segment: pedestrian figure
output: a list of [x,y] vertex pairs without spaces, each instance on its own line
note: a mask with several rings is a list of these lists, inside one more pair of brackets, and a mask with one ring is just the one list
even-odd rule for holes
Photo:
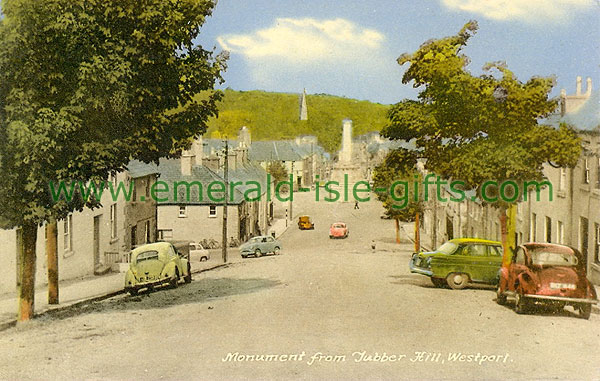
[[376,248],[376,244],[374,240],[372,240],[371,245],[372,251],[375,252]]
[[359,206],[359,205],[358,201],[355,201],[354,209],[360,209]]

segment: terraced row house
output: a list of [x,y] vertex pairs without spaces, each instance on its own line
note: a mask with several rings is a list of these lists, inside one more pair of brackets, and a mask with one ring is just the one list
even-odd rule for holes
[[[576,94],[569,95],[562,89],[557,113],[548,118],[546,122],[556,126],[564,122],[575,128],[582,141],[583,150],[575,168],[556,168],[549,163],[544,166],[544,174],[552,185],[541,190],[539,202],[534,189],[530,189],[527,201],[517,203],[516,241],[520,243],[531,241],[559,243],[578,248],[587,260],[588,277],[596,284],[600,284],[600,91],[592,92],[592,80],[588,78],[586,92],[582,91],[581,78],[577,77]],[[465,201],[458,203],[441,203],[431,199],[426,205],[422,227],[429,241],[422,243],[427,247],[436,247],[448,239],[469,236],[497,240],[501,240],[501,233],[498,210],[489,205],[467,195]],[[445,187],[441,194],[449,199],[451,192]]]

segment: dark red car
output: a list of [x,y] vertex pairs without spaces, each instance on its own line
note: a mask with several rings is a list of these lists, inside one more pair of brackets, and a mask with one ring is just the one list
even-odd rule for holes
[[581,253],[577,250],[566,246],[546,243],[528,243],[518,247],[514,254],[508,267],[501,267],[496,301],[500,304],[505,304],[508,296],[515,298],[515,309],[517,313],[527,313],[535,304],[562,308],[567,305],[572,305],[579,313],[582,318],[589,319],[593,305],[598,301],[595,289],[586,277],[586,267]]

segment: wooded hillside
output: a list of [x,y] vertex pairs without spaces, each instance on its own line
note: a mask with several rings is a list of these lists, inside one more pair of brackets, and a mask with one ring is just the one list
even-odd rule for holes
[[354,137],[371,131],[379,131],[384,125],[386,121],[386,114],[389,106],[375,103],[322,94],[316,95],[307,95],[308,113],[308,121],[299,121],[299,94],[276,93],[260,91],[237,91],[226,89],[223,101],[219,103],[219,119],[210,119],[207,137],[218,137],[224,133],[233,138],[237,135],[238,129],[242,126],[246,126],[251,130],[252,140],[290,139],[299,135],[314,135],[318,137],[320,145],[330,152],[336,152],[340,147],[342,128],[342,120],[348,118],[353,120],[353,131]]

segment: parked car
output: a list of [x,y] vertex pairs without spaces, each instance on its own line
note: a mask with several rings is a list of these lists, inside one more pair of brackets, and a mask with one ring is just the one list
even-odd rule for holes
[[125,281],[125,291],[132,295],[136,295],[140,289],[151,289],[155,287],[167,284],[173,287],[177,287],[181,277],[187,283],[191,282],[192,278],[190,264],[188,258],[177,250],[173,244],[169,242],[157,242],[140,246],[130,252],[130,267],[126,274]]
[[514,254],[508,267],[502,267],[500,274],[500,279],[497,290],[497,303],[505,304],[509,296],[514,298],[515,302],[514,306],[517,313],[527,313],[534,305],[541,305],[562,308],[567,305],[573,306],[579,313],[582,318],[589,319],[593,304],[598,302],[596,291],[589,281],[586,276],[586,267],[582,254],[576,249],[561,245],[546,243],[528,243],[518,247]]
[[311,220],[310,217],[305,215],[306,216],[300,216],[298,220],[298,226],[300,230],[313,230],[314,228],[314,224]]
[[342,222],[336,222],[331,225],[329,232],[329,237],[330,239],[337,238],[347,238],[349,234],[349,230],[346,224]]
[[253,255],[258,258],[264,254],[271,253],[276,255],[280,254],[280,251],[282,246],[280,242],[271,236],[258,236],[252,238],[248,241],[240,246],[240,253],[243,258]]
[[210,259],[210,255],[208,251],[199,243],[194,242],[190,242],[189,247],[189,249],[190,259],[202,261],[207,261]]
[[431,252],[414,253],[409,263],[410,272],[429,276],[434,286],[439,287],[446,285],[454,289],[461,289],[471,282],[493,284],[497,283],[502,260],[502,247],[500,242],[473,238],[460,238],[451,240],[445,243],[436,250]]

